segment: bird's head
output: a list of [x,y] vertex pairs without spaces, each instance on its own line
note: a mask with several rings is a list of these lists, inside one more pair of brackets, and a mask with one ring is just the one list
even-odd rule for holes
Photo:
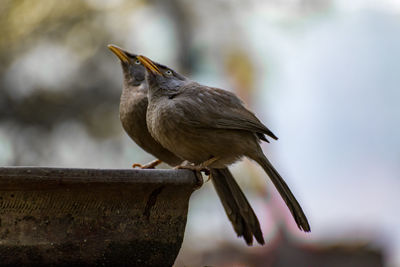
[[108,47],[120,60],[124,75],[124,81],[125,85],[132,86],[138,86],[145,82],[145,75],[146,71],[140,60],[139,60],[137,55],[126,51],[117,46],[113,45],[108,45]]
[[146,76],[149,87],[149,91],[152,92],[157,91],[161,91],[167,94],[173,91],[177,90],[189,80],[186,77],[178,73],[172,69],[166,66],[156,63],[152,61],[148,58],[142,55],[136,56],[143,65],[146,68],[147,72]]

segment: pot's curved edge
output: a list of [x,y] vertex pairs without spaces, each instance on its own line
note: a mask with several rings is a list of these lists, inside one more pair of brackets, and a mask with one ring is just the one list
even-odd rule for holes
[[15,167],[6,167],[0,167],[0,184],[5,182],[14,181],[19,181],[26,180],[30,182],[37,181],[43,182],[52,180],[61,181],[65,183],[75,183],[79,182],[94,183],[132,183],[165,184],[185,184],[191,186],[195,189],[198,187],[198,181],[195,176],[193,171],[187,170],[161,169],[106,169],[84,168],[68,168],[46,167],[31,167],[27,166]]
[[0,167],[0,266],[13,266],[28,265],[43,266],[64,265],[96,265],[163,266],[163,262],[171,266],[175,260],[181,247],[187,220],[188,204],[191,195],[198,186],[198,181],[192,171],[186,170],[94,169],[40,167]]

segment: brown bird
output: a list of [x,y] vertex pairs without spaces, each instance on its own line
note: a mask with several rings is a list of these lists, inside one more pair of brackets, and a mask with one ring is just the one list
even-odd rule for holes
[[[150,134],[147,127],[146,118],[146,114],[148,103],[147,93],[148,91],[148,85],[145,80],[145,68],[138,59],[136,55],[123,50],[115,45],[108,45],[109,49],[120,59],[124,77],[123,88],[120,104],[120,119],[124,129],[131,138],[134,141],[147,152],[159,159],[140,167],[145,168],[154,167],[162,161],[172,166],[176,166],[182,163],[183,160],[159,144]],[[251,245],[253,241],[253,235],[260,244],[265,244],[259,222],[251,206],[237,183],[227,167],[223,169],[210,169],[211,179],[227,215],[233,226],[235,231],[239,237],[243,236],[247,244]],[[155,63],[162,69],[162,65]],[[133,165],[139,166],[138,163]]]
[[163,146],[181,158],[195,164],[195,166],[179,166],[185,168],[197,169],[210,168],[224,168],[245,156],[257,162],[268,175],[288,207],[299,229],[309,233],[310,227],[308,221],[301,207],[286,183],[263,153],[260,144],[262,140],[268,142],[266,135],[276,140],[277,138],[252,112],[245,108],[241,100],[232,93],[218,88],[214,88],[199,84],[187,78],[170,68],[155,64],[149,59],[143,56],[138,56],[139,61],[147,68],[146,77],[149,87],[148,97],[149,101],[147,113],[147,125],[152,136]]

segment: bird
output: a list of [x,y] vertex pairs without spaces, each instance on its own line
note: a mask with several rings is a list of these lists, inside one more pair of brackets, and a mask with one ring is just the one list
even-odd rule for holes
[[[121,64],[123,75],[123,87],[120,102],[120,120],[125,131],[135,143],[149,153],[156,157],[157,159],[145,165],[135,164],[134,167],[148,168],[153,168],[163,161],[172,167],[179,166],[184,160],[165,148],[153,138],[148,130],[146,118],[148,103],[148,85],[145,79],[146,69],[139,60],[137,55],[127,51],[115,45],[108,45],[108,47],[119,59]],[[210,178],[226,213],[236,233],[239,237],[243,237],[248,246],[253,244],[253,237],[261,245],[265,244],[259,221],[253,209],[228,168],[210,169]],[[162,68],[162,64],[154,63]]]
[[158,65],[144,55],[138,55],[138,60],[146,67],[146,80],[148,84],[148,107],[146,117],[148,129],[151,135],[164,147],[191,164],[182,164],[176,167],[198,170],[206,168],[223,169],[244,157],[248,158],[258,163],[269,177],[290,211],[299,229],[305,232],[311,232],[308,220],[297,200],[284,180],[264,154],[260,145],[261,141],[270,142],[267,138],[278,139],[244,104],[234,93],[218,88],[211,87],[197,83],[168,67]]

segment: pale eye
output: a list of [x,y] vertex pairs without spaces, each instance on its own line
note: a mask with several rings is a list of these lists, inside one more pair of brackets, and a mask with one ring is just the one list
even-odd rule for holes
[[137,61],[136,59],[135,64],[140,65],[141,63],[138,59]]
[[170,70],[168,70],[164,73],[167,75],[172,75],[172,71]]

